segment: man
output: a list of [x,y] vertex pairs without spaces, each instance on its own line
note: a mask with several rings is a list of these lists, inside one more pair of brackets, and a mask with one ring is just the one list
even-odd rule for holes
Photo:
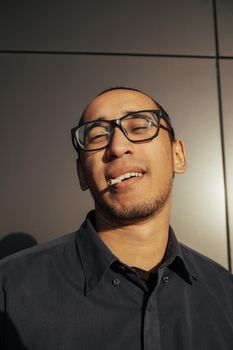
[[81,188],[85,190],[89,189],[94,199],[95,207],[78,231],[41,246],[27,250],[4,260],[1,264],[1,349],[13,349],[118,350],[162,349],[169,350],[224,350],[233,348],[233,276],[222,267],[179,243],[169,225],[172,186],[175,173],[183,173],[186,163],[183,143],[175,138],[169,117],[159,105],[147,95],[133,89],[115,88],[102,93],[92,100],[85,110],[78,126],[72,130],[72,141],[78,153],[77,167]]

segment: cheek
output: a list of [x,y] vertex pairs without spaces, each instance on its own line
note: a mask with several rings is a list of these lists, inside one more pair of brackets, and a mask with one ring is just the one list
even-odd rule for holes
[[167,177],[173,176],[173,157],[172,150],[171,146],[168,145],[167,147],[158,147],[155,152],[151,153],[150,154],[151,171],[154,173],[158,181],[160,181],[164,178],[169,178]]
[[98,187],[100,186],[100,182],[102,182],[104,178],[103,171],[103,169],[101,161],[98,157],[91,155],[93,156],[86,157],[84,161],[84,167],[85,171],[84,172],[84,176],[86,177],[86,181],[88,182],[89,187],[97,186],[97,184],[99,184]]

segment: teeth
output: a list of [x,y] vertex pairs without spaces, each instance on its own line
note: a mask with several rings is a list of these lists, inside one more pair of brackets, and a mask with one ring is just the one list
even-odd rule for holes
[[115,178],[111,179],[110,178],[107,182],[108,186],[110,186],[120,182],[125,179],[127,179],[131,177],[140,177],[144,175],[140,172],[128,172],[126,173],[121,175]]

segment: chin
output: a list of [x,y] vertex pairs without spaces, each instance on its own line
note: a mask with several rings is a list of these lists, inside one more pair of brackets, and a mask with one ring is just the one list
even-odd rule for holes
[[127,200],[127,194],[123,195],[120,200],[116,200],[112,201],[108,196],[104,199],[104,197],[94,196],[92,192],[93,197],[94,197],[96,210],[100,212],[104,216],[110,218],[114,222],[122,223],[126,224],[126,223],[138,221],[151,217],[156,217],[163,209],[170,200],[171,196],[173,182],[173,178],[171,178],[161,191],[160,194],[155,195],[150,197],[148,196],[143,198],[143,195],[134,195],[133,200],[131,196],[131,198]]
[[138,205],[135,205],[135,201],[133,206],[127,205],[118,205],[120,204],[113,205],[109,205],[103,202],[101,206],[101,211],[103,212],[114,221],[126,223],[128,222],[137,221],[151,217],[156,217],[161,211],[167,203],[170,196],[170,192],[165,196],[157,197],[156,199],[152,199],[142,203],[138,203]]

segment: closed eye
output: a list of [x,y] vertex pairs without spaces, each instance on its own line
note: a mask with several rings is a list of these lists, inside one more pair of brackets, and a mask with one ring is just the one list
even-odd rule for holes
[[141,133],[147,131],[149,126],[149,125],[145,126],[139,126],[131,129],[131,132],[137,133]]
[[109,134],[106,130],[104,131],[102,133],[102,131],[98,133],[89,133],[87,139],[85,140],[89,143],[97,143],[107,139],[109,135]]

